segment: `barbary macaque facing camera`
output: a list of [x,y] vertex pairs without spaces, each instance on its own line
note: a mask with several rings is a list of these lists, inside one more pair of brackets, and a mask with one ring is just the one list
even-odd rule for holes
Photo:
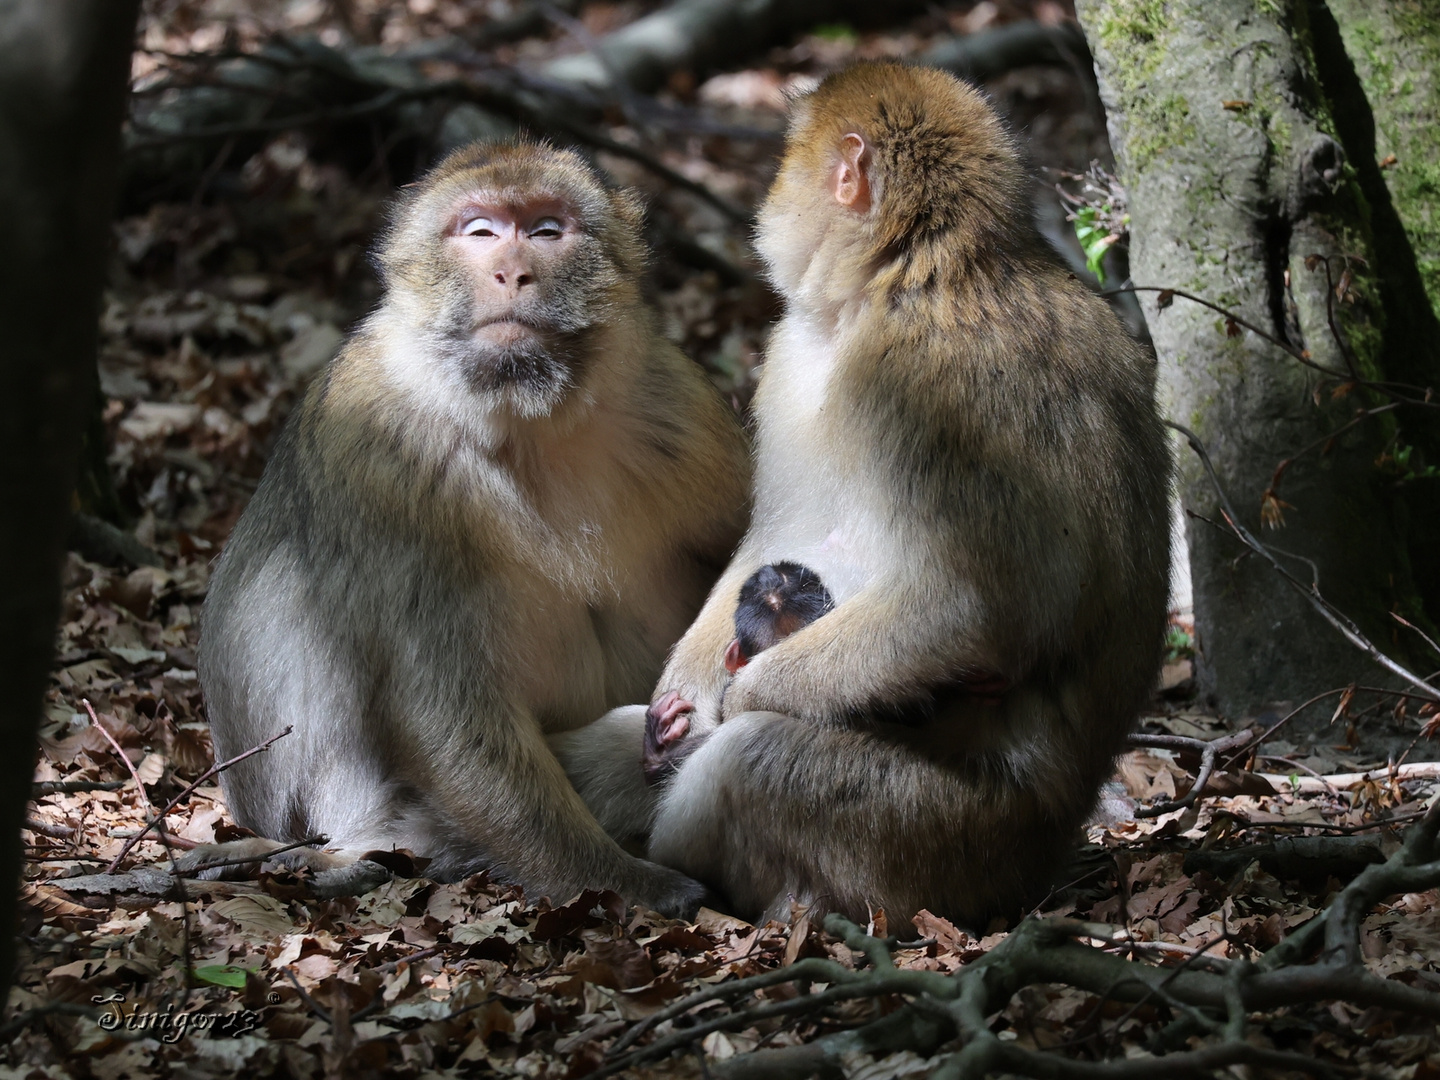
[[[787,307],[771,339],[755,400],[757,471],[753,524],[695,623],[676,646],[652,697],[651,714],[676,700],[693,704],[684,743],[697,745],[669,780],[654,814],[649,856],[719,890],[745,918],[785,917],[792,901],[861,918],[876,907],[902,919],[923,908],[977,925],[1039,888],[1074,837],[1151,687],[1161,653],[1167,597],[1169,452],[1154,402],[1154,366],[1100,298],[1073,277],[1036,231],[1019,147],[981,94],[945,73],[893,64],[863,64],[834,75],[794,104],[782,167],[759,217],[758,248]],[[724,660],[742,581],[781,558],[814,568],[836,607],[731,672]],[[958,688],[917,724],[892,723],[896,703],[923,701],[945,687]],[[632,740],[643,745],[644,718],[628,714]]]
[[[785,561],[760,567],[741,587],[734,615],[735,637],[726,648],[723,662],[732,676],[758,654],[823,615],[833,607],[832,597],[817,575],[807,567]],[[681,759],[679,745],[689,728],[688,716],[695,706],[671,691],[647,711],[642,767],[647,783],[657,783],[676,769]]]
[[[235,755],[292,724],[295,733],[221,776],[234,818],[266,839],[243,843],[258,852],[321,833],[339,853],[299,853],[338,892],[363,852],[401,847],[430,859],[429,875],[451,880],[482,868],[560,901],[587,887],[608,888],[664,913],[692,911],[704,890],[684,874],[626,854],[573,791],[546,739],[650,693],[669,647],[687,627],[744,527],[750,466],[739,423],[699,368],[664,339],[638,285],[645,257],[638,200],[605,187],[577,155],[533,143],[461,149],[401,195],[378,256],[385,296],[298,406],[219,563],[206,604],[199,666],[218,758]],[[209,848],[191,854],[192,864],[216,857]]]

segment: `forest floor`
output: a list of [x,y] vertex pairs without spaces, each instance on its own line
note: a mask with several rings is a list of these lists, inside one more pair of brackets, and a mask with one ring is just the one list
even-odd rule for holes
[[[64,609],[35,782],[108,785],[108,789],[38,794],[30,814],[18,984],[5,1015],[0,1080],[40,1077],[467,1075],[583,1076],[631,1061],[611,1052],[629,1029],[695,990],[822,955],[853,969],[865,960],[796,909],[788,923],[757,927],[709,910],[689,924],[630,909],[611,893],[538,899],[481,877],[450,885],[404,875],[364,897],[314,900],[304,876],[281,870],[244,882],[180,882],[161,875],[175,851],[239,835],[213,775],[164,815],[165,842],[152,831],[106,873],[139,829],[214,763],[194,659],[209,569],[256,485],[271,444],[297,397],[378,295],[366,256],[394,186],[412,177],[382,150],[360,166],[327,158],[294,132],[279,133],[247,161],[217,164],[205,190],[157,202],[127,195],[103,314],[100,369],[111,473],[136,537],[160,557],[158,566],[101,565],[72,552],[64,568]],[[1254,959],[1316,914],[1358,870],[1393,853],[1404,825],[1437,796],[1436,769],[1356,777],[1385,762],[1366,759],[1368,729],[1419,737],[1436,724],[1404,699],[1369,705],[1335,687],[1334,739],[1287,740],[1280,731],[1196,805],[1137,820],[1136,809],[1185,794],[1195,763],[1161,749],[1126,754],[1075,861],[1032,914],[1068,915],[1125,929],[1100,948],[1167,966],[1190,964],[1197,954]],[[932,40],[1025,18],[1057,22],[1068,10],[1048,0],[945,5],[888,30],[821,27],[739,69],[699,83],[676,77],[658,96],[769,135],[671,137],[655,151],[669,167],[748,208],[757,204],[773,171],[787,88],[803,87],[854,57],[911,56]],[[629,159],[600,152],[599,165],[647,194],[657,225],[652,285],[668,331],[744,411],[776,301],[756,276],[745,230]],[[1440,1041],[1433,1023],[1337,1002],[1279,1007],[1252,1017],[1251,1039],[1366,1075],[1408,1080],[1440,1079]],[[332,5],[316,0],[150,0],[134,68],[137,88],[162,75],[172,54],[258,47],[277,33],[314,35],[333,46],[348,40]],[[1134,1003],[1057,984],[1027,987],[989,1022],[1001,1039],[1086,1062],[1139,1056],[1172,1013],[1160,999]],[[1073,72],[1032,66],[997,77],[986,88],[1031,146],[1040,190],[1063,226],[1053,183],[1108,157],[1103,123]],[[1376,975],[1440,992],[1440,897],[1436,890],[1393,896],[1361,921],[1363,964]],[[627,1075],[697,1075],[755,1048],[797,1044],[895,1008],[895,1000],[861,998],[817,1012],[707,1032],[680,1055],[628,1066]],[[899,967],[957,971],[1004,941],[1016,919],[969,932],[927,912],[898,927],[877,911],[868,930],[896,940]],[[494,12],[496,3],[412,0],[406,5],[354,4],[386,46],[442,35]],[[1164,680],[1144,730],[1211,740],[1252,720],[1209,716],[1190,699],[1183,612]],[[494,51],[500,64],[536,64],[578,45],[555,27]],[[850,1077],[924,1075],[926,1058],[906,1051],[845,1062]],[[604,34],[654,5],[592,2],[579,11],[589,34]],[[734,280],[676,255],[675,230],[745,272]],[[685,1031],[683,1017],[657,1024],[635,1047]],[[1293,837],[1330,838],[1308,855],[1276,842]],[[787,983],[751,1001],[781,1001],[797,992]],[[606,130],[630,139],[621,115]]]

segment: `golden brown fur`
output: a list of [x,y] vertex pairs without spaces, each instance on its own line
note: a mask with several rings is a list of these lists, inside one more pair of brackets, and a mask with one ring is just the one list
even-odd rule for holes
[[745,522],[749,462],[737,422],[697,367],[661,337],[637,285],[644,257],[634,197],[607,190],[575,155],[532,144],[460,150],[402,197],[380,256],[387,294],[298,407],[217,569],[205,613],[200,667],[218,756],[235,754],[291,724],[296,733],[223,775],[227,799],[238,822],[275,841],[325,833],[346,860],[368,850],[402,846],[433,860],[430,873],[451,878],[485,867],[559,900],[590,886],[611,888],[662,911],[684,912],[702,896],[694,881],[624,853],[571,788],[547,740],[651,689],[667,649],[689,623]]
[[[1166,602],[1168,452],[1153,401],[1153,365],[1103,303],[1074,279],[1034,231],[1017,146],[979,94],[944,73],[880,63],[835,74],[795,106],[784,163],[760,217],[759,246],[788,308],[773,336],[756,398],[757,482],[752,528],[694,624],[677,646],[651,700],[673,692],[695,704],[691,739],[707,737],[669,784],[658,812],[649,855],[724,891],[741,914],[783,914],[789,896],[862,917],[868,904],[905,918],[922,906],[975,923],[1041,884],[1085,817],[1157,670]],[[740,584],[760,566],[785,558],[814,568],[835,597],[836,609],[755,658],[731,679],[723,663]],[[998,705],[961,695],[917,728],[885,723],[897,707],[930,699],[941,686],[1012,684]]]

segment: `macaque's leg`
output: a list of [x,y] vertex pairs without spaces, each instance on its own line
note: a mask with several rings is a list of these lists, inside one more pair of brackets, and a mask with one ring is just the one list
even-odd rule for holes
[[646,726],[646,705],[631,705],[615,709],[585,727],[549,736],[549,744],[576,790],[607,833],[620,844],[642,843],[650,831],[659,794],[657,790],[647,785],[641,770],[641,755]]
[[1068,822],[1082,818],[1091,790],[1087,779],[1068,775],[1062,749],[1054,761],[998,751],[943,765],[922,753],[923,735],[881,727],[863,730],[800,720],[773,713],[745,713],[724,723],[685,763],[657,810],[649,851],[651,860],[675,867],[730,898],[735,913],[751,919],[786,913],[790,900],[864,920],[868,909],[884,908],[894,920],[907,920],[922,907],[975,926],[994,913],[996,905],[1044,881],[1051,866],[1072,839]]

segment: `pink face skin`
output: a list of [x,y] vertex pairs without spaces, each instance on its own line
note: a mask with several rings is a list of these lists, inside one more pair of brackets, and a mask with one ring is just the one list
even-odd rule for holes
[[471,269],[476,291],[477,327],[475,333],[476,341],[504,348],[535,335],[535,328],[523,320],[510,317],[512,311],[533,301],[534,286],[565,261],[573,244],[579,239],[577,223],[562,202],[552,199],[538,199],[517,204],[475,197],[464,204],[454,217],[447,241]]

